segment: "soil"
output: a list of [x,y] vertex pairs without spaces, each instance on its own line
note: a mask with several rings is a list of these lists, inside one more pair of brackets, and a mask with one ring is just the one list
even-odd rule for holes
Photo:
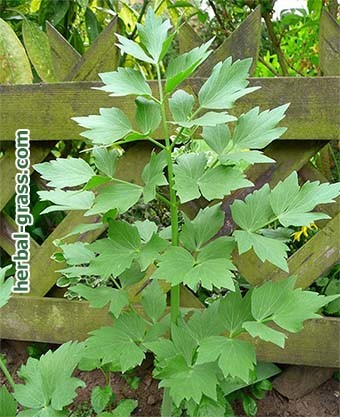
[[[279,394],[274,390],[267,395],[263,400],[258,401],[258,412],[257,417],[340,417],[340,385],[336,380],[330,379],[311,393],[297,400],[289,400]],[[151,376],[152,366],[152,358],[148,358],[136,372],[136,376],[140,377],[140,383],[137,390],[131,389],[125,380],[118,374],[112,374],[111,384],[118,401],[124,398],[138,399],[138,407],[133,415],[136,417],[159,417],[159,411],[162,393],[157,386],[157,381],[153,380]],[[27,342],[1,341],[1,347],[0,352],[5,355],[8,367],[13,376],[21,365],[27,361]],[[89,402],[90,393],[95,386],[101,385],[105,385],[104,375],[99,371],[85,372],[77,371],[75,375],[81,379],[86,383],[86,388],[78,391],[78,395],[72,407],[73,410],[85,403]],[[234,404],[235,416],[240,417],[245,417],[240,404]],[[0,386],[5,383],[5,379],[1,372],[0,377]],[[16,382],[22,382],[15,376],[14,378]]]

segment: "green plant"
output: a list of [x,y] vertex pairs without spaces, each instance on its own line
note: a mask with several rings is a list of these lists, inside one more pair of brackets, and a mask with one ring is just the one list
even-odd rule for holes
[[[295,288],[296,276],[277,282],[268,282],[243,294],[239,290],[231,255],[236,247],[240,254],[253,249],[258,257],[288,272],[287,257],[288,246],[282,241],[282,228],[305,225],[329,216],[312,210],[318,204],[331,202],[339,193],[339,184],[306,183],[300,187],[295,171],[271,190],[267,184],[247,196],[245,201],[236,200],[231,207],[231,215],[238,228],[230,237],[222,236],[212,239],[224,224],[225,216],[218,201],[236,189],[252,186],[239,164],[240,160],[249,164],[275,162],[259,151],[286,131],[277,125],[283,118],[288,105],[261,112],[256,107],[236,118],[228,113],[238,99],[256,89],[248,87],[247,78],[251,59],[233,62],[231,58],[217,64],[198,92],[198,98],[179,87],[210,54],[208,43],[169,60],[162,82],[162,61],[176,33],[169,34],[170,22],[159,17],[149,7],[144,24],[138,24],[139,44],[118,34],[119,46],[123,52],[153,66],[157,74],[157,83],[152,90],[139,70],[124,68],[100,75],[105,85],[100,89],[114,96],[136,96],[136,124],[132,123],[127,115],[119,108],[102,108],[99,115],[75,118],[76,122],[87,130],[81,134],[92,142],[95,167],[78,158],[59,159],[34,166],[53,190],[39,192],[41,200],[53,202],[42,213],[64,210],[86,210],[85,215],[102,215],[102,223],[78,226],[74,234],[108,225],[107,237],[88,244],[83,242],[63,243],[61,248],[69,266],[61,271],[68,277],[97,276],[114,284],[106,287],[91,288],[81,283],[69,288],[89,301],[92,307],[99,308],[108,305],[115,325],[94,330],[84,344],[67,343],[52,354],[48,352],[36,363],[32,358],[21,373],[26,383],[14,387],[14,395],[23,406],[37,409],[36,405],[23,400],[39,382],[36,372],[43,372],[41,362],[64,351],[66,363],[71,362],[61,388],[57,383],[60,377],[53,360],[50,372],[56,372],[55,391],[48,398],[48,416],[63,416],[73,394],[64,395],[64,385],[81,386],[81,382],[68,375],[77,361],[68,351],[74,348],[82,358],[124,373],[140,365],[149,350],[155,355],[154,377],[160,380],[159,386],[164,388],[162,416],[167,417],[185,412],[189,416],[224,416],[230,406],[223,387],[232,377],[250,384],[258,369],[253,345],[239,338],[244,332],[284,348],[286,335],[280,329],[295,332],[301,331],[304,320],[317,317],[316,311],[339,296],[325,296]],[[117,179],[115,172],[120,153],[110,147],[143,140],[150,142],[156,147],[142,173],[143,186]],[[156,224],[148,220],[131,223],[116,218],[142,199],[147,203],[157,198],[170,208],[171,230],[160,230]],[[190,311],[180,308],[180,285],[187,285],[191,290],[221,288],[227,292],[202,311]],[[211,203],[199,212],[193,220],[184,215],[183,225],[179,225],[179,214],[182,204],[201,197]],[[131,303],[128,292],[135,283],[142,280],[147,270],[151,276],[150,281],[145,281],[141,291],[141,306]],[[160,283],[165,281],[170,287],[170,312],[167,307],[167,297]],[[39,411],[24,410],[19,416],[42,416]],[[114,411],[100,414],[104,417],[115,416]],[[276,323],[278,330],[269,327],[269,323]],[[235,123],[229,130],[228,122]],[[281,227],[268,229],[273,224]]]
[[[328,275],[318,278],[312,286],[311,289],[323,295],[333,295],[340,294],[340,264],[336,264],[331,270]],[[331,316],[335,316],[340,317],[340,302],[339,298],[332,301],[328,304],[324,306],[322,312],[326,314]]]

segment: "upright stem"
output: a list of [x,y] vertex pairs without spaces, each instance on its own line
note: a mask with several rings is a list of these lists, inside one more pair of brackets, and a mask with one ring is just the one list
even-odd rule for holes
[[[171,225],[172,237],[172,246],[178,246],[179,241],[178,236],[179,232],[178,221],[178,207],[176,195],[174,187],[174,179],[172,158],[171,154],[172,150],[168,128],[166,114],[165,103],[161,78],[160,69],[158,63],[156,66],[160,100],[162,123],[165,140],[165,149],[167,161],[170,202]],[[171,322],[176,323],[179,315],[180,299],[180,286],[178,285],[171,288]]]
[[[167,124],[166,111],[163,90],[160,69],[159,65],[157,63],[156,67],[160,101],[162,123],[165,142],[165,149],[167,161],[170,202],[171,225],[172,239],[172,246],[178,246],[179,241],[178,236],[179,232],[178,227],[178,208],[176,195],[174,187],[174,178],[172,158],[172,148]],[[180,298],[180,286],[178,285],[171,288],[170,299],[171,322],[176,323],[179,316]],[[172,400],[170,395],[169,388],[165,388],[163,396],[161,411],[162,417],[171,417],[172,413]]]
[[12,388],[14,391],[15,383],[6,366],[0,354],[0,368],[4,374]]

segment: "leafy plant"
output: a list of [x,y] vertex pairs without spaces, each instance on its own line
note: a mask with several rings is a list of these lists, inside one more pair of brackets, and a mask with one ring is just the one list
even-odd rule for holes
[[[148,351],[155,355],[154,376],[164,390],[162,417],[169,417],[184,410],[190,416],[223,416],[230,408],[224,385],[232,379],[249,384],[256,378],[257,365],[254,346],[240,336],[246,334],[284,347],[287,332],[300,332],[305,320],[318,317],[317,312],[326,304],[337,299],[338,295],[325,296],[295,288],[296,276],[277,282],[268,282],[243,294],[239,290],[232,258],[235,248],[241,254],[253,249],[258,257],[288,272],[287,257],[288,246],[282,240],[282,232],[290,226],[302,226],[329,216],[313,210],[316,205],[332,202],[339,193],[340,184],[299,183],[295,171],[271,190],[267,184],[247,196],[245,201],[235,200],[231,207],[232,218],[238,228],[232,235],[215,237],[226,219],[219,200],[233,191],[252,185],[238,163],[272,163],[260,150],[284,133],[285,129],[276,125],[284,118],[287,104],[271,110],[252,109],[237,118],[228,113],[238,99],[252,92],[247,79],[251,60],[233,61],[229,58],[215,66],[210,77],[204,82],[196,97],[179,87],[209,55],[209,42],[184,54],[170,59],[165,71],[165,84],[162,80],[163,60],[174,38],[169,21],[161,19],[149,7],[144,23],[137,26],[140,43],[119,35],[118,45],[124,53],[153,66],[157,76],[157,94],[148,84],[138,69],[121,68],[115,72],[101,75],[104,90],[115,96],[135,95],[136,111],[134,123],[120,108],[104,108],[96,115],[76,117],[75,121],[86,129],[82,134],[94,148],[94,167],[75,158],[59,158],[54,161],[38,164],[34,167],[53,189],[39,192],[41,200],[53,202],[42,213],[64,210],[85,210],[85,216],[99,214],[108,228],[107,236],[90,244],[82,242],[62,243],[61,248],[69,266],[62,271],[67,277],[96,276],[113,282],[115,286],[91,288],[79,283],[69,289],[89,301],[93,308],[108,307],[115,324],[94,330],[84,344],[68,343],[36,360],[30,358],[20,373],[27,383],[14,386],[15,397],[23,406],[34,409],[22,411],[21,416],[41,416],[45,407],[45,416],[62,416],[81,382],[70,376],[79,359],[94,361],[97,367],[105,367],[125,373],[141,364]],[[143,186],[126,182],[116,177],[115,171],[120,155],[110,148],[141,140],[150,142],[156,147],[142,173]],[[117,218],[142,200],[146,202],[159,199],[170,208],[171,230],[162,229],[149,220],[130,223]],[[201,287],[208,289],[223,289],[225,293],[202,312],[180,309],[180,285],[186,285],[194,291]],[[179,214],[182,204],[197,198],[203,198],[210,204],[190,220],[186,215],[180,226]],[[130,301],[129,292],[136,282],[140,285],[141,305],[137,306]],[[101,412],[100,417],[119,416],[122,412]],[[101,402],[94,393],[96,409],[100,410],[108,396]],[[99,226],[83,225],[74,233],[79,233]],[[170,287],[170,312],[167,306],[166,290]],[[117,407],[132,412],[132,404]],[[66,363],[61,370],[57,365],[62,359]],[[42,387],[49,369],[49,381]],[[33,390],[39,390],[39,395],[32,397]]]

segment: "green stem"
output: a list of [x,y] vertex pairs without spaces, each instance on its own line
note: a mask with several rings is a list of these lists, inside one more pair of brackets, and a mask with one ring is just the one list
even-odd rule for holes
[[170,396],[170,393],[169,388],[167,388],[164,390],[162,403],[161,408],[161,416],[164,417],[171,417],[172,415],[172,400]]
[[[162,83],[159,64],[156,65],[156,66],[160,100],[161,104],[161,109],[162,123],[166,146],[165,149],[167,160],[168,176],[170,199],[171,228],[172,234],[172,246],[178,246],[179,242],[178,207],[177,199],[174,187],[174,178],[172,156],[172,150],[168,128],[166,114],[165,104]],[[179,315],[180,301],[180,286],[178,285],[171,288],[171,305],[170,309],[171,313],[171,322],[176,323]]]
[[0,354],[0,368],[7,379],[9,383],[13,390],[14,390],[15,386],[15,383],[6,366]]

